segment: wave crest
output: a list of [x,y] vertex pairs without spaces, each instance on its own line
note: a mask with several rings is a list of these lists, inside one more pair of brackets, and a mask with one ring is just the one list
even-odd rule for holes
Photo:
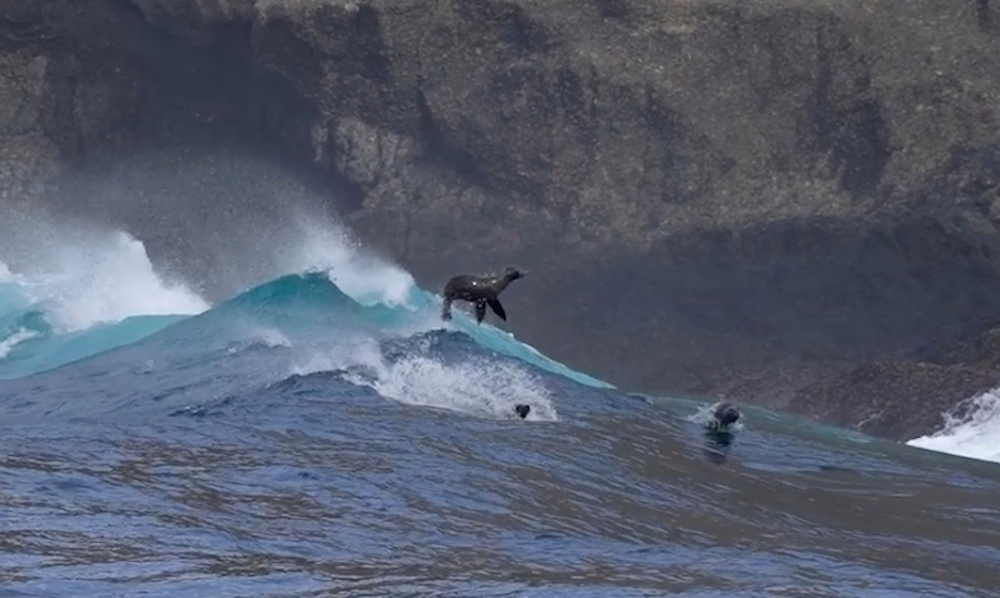
[[13,269],[3,262],[0,272],[0,378],[20,377],[134,342],[157,331],[181,317],[208,310],[208,304],[184,285],[164,281],[154,270],[142,243],[125,233],[115,232],[103,236],[87,235],[77,240],[81,243],[40,249],[34,260],[22,269]]
[[933,434],[910,440],[906,444],[920,448],[988,461],[1000,462],[1000,387],[983,393],[961,403],[952,410],[943,414],[944,424],[943,428]]

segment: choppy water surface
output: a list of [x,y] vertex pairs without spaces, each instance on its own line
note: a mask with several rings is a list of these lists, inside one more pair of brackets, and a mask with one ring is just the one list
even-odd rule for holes
[[[1000,560],[1000,474],[996,465],[895,445],[751,409],[728,446],[704,434],[699,422],[704,405],[688,401],[638,398],[559,365],[497,330],[460,317],[443,330],[432,295],[411,286],[392,296],[361,297],[358,282],[318,272],[280,277],[210,309],[176,290],[175,309],[129,309],[129,315],[154,318],[70,327],[55,324],[58,302],[10,274],[0,291],[5,355],[0,356],[0,594],[19,596],[641,596],[674,593],[691,596],[995,596]],[[526,421],[513,416],[518,402],[534,407]],[[368,289],[401,287],[369,281]]]

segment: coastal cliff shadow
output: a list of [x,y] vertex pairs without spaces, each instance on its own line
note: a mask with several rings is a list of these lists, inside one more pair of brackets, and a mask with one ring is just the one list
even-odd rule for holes
[[[933,214],[859,224],[830,218],[776,222],[737,232],[721,230],[674,235],[646,254],[603,255],[578,266],[549,267],[508,300],[559,308],[526,310],[510,326],[525,338],[566,338],[566,343],[556,349],[557,356],[622,386],[644,392],[705,392],[704,380],[735,364],[758,368],[782,360],[867,360],[885,357],[905,358],[931,343],[977,334],[998,319],[992,298],[1000,292],[1000,275],[993,251],[983,251],[984,240],[975,230],[943,225]],[[581,317],[587,324],[588,333],[605,339],[599,351],[575,342]],[[625,371],[616,366],[624,361],[635,365]],[[662,347],[655,355],[648,354],[648,346]]]

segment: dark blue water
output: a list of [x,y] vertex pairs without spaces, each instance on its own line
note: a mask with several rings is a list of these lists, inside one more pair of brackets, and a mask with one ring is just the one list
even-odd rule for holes
[[[348,278],[317,272],[280,276],[206,310],[176,290],[173,304],[127,309],[135,317],[67,327],[59,301],[12,275],[0,289],[0,596],[660,596],[996,596],[1000,564],[1000,467],[873,439],[749,408],[742,429],[729,439],[707,436],[699,422],[706,403],[633,396],[552,361],[490,325],[479,326],[461,313],[445,328],[434,295],[409,285],[376,299],[363,291],[385,287],[385,272],[355,272]],[[513,414],[516,403],[533,406],[526,421]],[[146,289],[143,298],[167,292]]]

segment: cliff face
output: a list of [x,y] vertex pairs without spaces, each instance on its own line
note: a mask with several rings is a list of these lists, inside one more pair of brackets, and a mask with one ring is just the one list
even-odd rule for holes
[[[1000,285],[997,182],[1000,176],[1000,13],[992,1],[904,0],[860,4],[846,1],[460,0],[347,1],[215,0],[0,0],[0,187],[5,201],[30,201],[50,178],[98,159],[146,148],[252,147],[303,172],[331,194],[331,203],[363,238],[389,253],[432,289],[458,271],[493,270],[515,262],[532,272],[505,300],[513,332],[561,360],[634,390],[735,395],[898,438],[922,435],[939,423],[936,414],[956,401],[1000,382],[988,343],[976,340],[991,329]],[[168,253],[171,247],[149,229],[151,249]]]

